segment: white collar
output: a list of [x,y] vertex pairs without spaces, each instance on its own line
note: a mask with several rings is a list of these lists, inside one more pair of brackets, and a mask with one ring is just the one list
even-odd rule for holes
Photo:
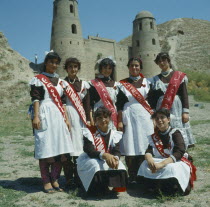
[[162,74],[165,78],[166,77],[173,71],[171,68],[170,70],[161,72],[161,76]]
[[164,132],[160,132],[161,135],[167,135],[165,134],[169,133],[170,129],[171,131],[171,126],[169,126],[167,130]]

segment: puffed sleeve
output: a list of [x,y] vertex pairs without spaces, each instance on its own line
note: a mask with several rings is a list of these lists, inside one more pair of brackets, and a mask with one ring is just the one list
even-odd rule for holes
[[152,154],[154,157],[153,150],[153,149],[151,145],[148,145],[148,147],[145,153],[145,154],[148,153]]
[[93,85],[90,85],[89,93],[90,95],[90,104],[92,111],[94,108],[95,103],[97,103],[100,99],[100,97],[97,91]]
[[32,102],[37,100],[40,101],[44,99],[45,90],[44,89],[42,82],[35,77],[33,78],[32,79],[29,84],[31,88],[30,93],[31,98]]
[[96,150],[93,144],[94,141],[93,136],[91,132],[94,131],[95,131],[95,127],[93,127],[89,129],[87,128],[82,128],[83,138],[84,141],[83,150],[90,158],[95,158],[100,159],[99,154],[100,156],[100,152]]
[[117,95],[117,99],[116,103],[117,111],[122,111],[124,107],[124,104],[129,101],[127,97],[122,91],[122,90],[119,89],[119,91]]
[[83,149],[86,154],[91,158],[95,158],[100,159],[100,156],[99,158],[100,153],[98,150],[97,152],[93,144],[92,143],[87,137],[83,136],[84,144]]
[[145,154],[148,153],[152,154],[154,156],[153,152],[154,142],[152,141],[152,137],[150,136],[146,137],[148,138],[149,144],[147,150],[146,149]]
[[83,105],[85,112],[86,116],[86,120],[89,121],[90,121],[90,108],[91,110],[90,105],[90,96],[89,91],[87,88],[87,92],[85,96],[82,100]]
[[179,96],[182,103],[183,112],[189,113],[189,102],[187,88],[186,82],[185,81],[181,83],[177,93]]
[[115,146],[111,148],[110,153],[111,154],[115,156],[118,156],[120,158],[121,155],[120,150],[120,141],[122,138],[122,132],[120,131],[114,131],[114,135],[113,140],[115,144],[113,145]]
[[147,95],[147,100],[152,109],[156,109],[157,104],[158,100],[160,97],[161,96],[165,94],[160,90],[161,89],[156,90],[152,88],[152,85],[150,85],[150,89]]
[[173,143],[174,141],[174,146],[172,156],[177,160],[175,161],[179,161],[183,156],[185,152],[185,145],[183,137],[180,131],[178,130],[176,130],[172,135]]

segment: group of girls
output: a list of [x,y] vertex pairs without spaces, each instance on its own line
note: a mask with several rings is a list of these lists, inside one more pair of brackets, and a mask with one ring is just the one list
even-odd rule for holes
[[[91,193],[112,191],[117,192],[126,191],[127,183],[136,183],[138,177],[152,190],[162,186],[165,190],[169,183],[173,183],[171,189],[185,194],[189,193],[195,179],[195,169],[186,152],[187,147],[194,145],[195,141],[192,135],[189,123],[189,109],[188,96],[186,87],[187,79],[184,73],[172,70],[170,58],[167,53],[159,53],[154,61],[162,70],[161,74],[149,79],[145,78],[142,74],[142,61],[138,58],[131,58],[128,62],[129,77],[118,82],[114,81],[114,75],[116,64],[111,58],[104,58],[99,63],[99,74],[97,78],[88,82],[80,80],[77,75],[81,68],[81,62],[75,58],[68,58],[65,62],[64,67],[68,76],[63,80],[58,77],[55,72],[61,60],[57,52],[51,52],[46,55],[44,62],[44,72],[34,77],[30,82],[34,113],[33,124],[35,139],[35,158],[38,159],[45,192],[50,193],[57,191],[63,191],[58,182],[62,168],[66,179],[66,185],[82,185],[87,192]],[[127,169],[120,159],[121,155],[125,156],[125,161]],[[177,182],[172,182],[172,177]]]

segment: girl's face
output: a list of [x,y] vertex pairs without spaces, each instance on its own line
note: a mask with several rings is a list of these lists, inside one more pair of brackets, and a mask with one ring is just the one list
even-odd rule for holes
[[67,66],[66,70],[68,74],[68,77],[72,78],[70,77],[75,77],[77,74],[79,70],[78,64],[74,63],[69,63]]
[[110,76],[112,73],[112,69],[110,65],[106,65],[108,66],[103,66],[100,73],[105,77],[110,77]]
[[107,132],[110,120],[110,117],[105,115],[101,115],[103,116],[96,117],[95,122],[95,124],[101,131],[106,132]]
[[170,120],[170,118],[168,118],[163,114],[160,113],[159,115],[158,113],[155,119],[156,126],[160,129],[159,130],[163,132],[167,130],[169,126]]
[[55,73],[55,72],[57,68],[60,63],[59,63],[58,59],[48,59],[46,63],[45,62],[46,70],[45,72],[52,74]]
[[158,65],[161,69],[163,72],[169,70],[170,70],[170,66],[168,61],[165,57],[164,59],[160,59],[157,64],[158,64]]
[[136,60],[135,60],[131,62],[128,68],[129,70],[130,75],[134,77],[140,76],[139,75],[141,70],[140,67],[140,63]]

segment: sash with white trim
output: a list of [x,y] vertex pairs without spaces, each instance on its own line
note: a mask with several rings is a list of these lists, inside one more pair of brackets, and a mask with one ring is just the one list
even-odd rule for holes
[[93,127],[89,127],[89,129],[93,137],[95,147],[96,151],[99,151],[103,153],[107,152],[105,153],[109,152],[109,146],[108,148],[104,140],[104,139],[98,131],[96,127],[95,126]]
[[[170,156],[170,154],[165,153],[164,150],[162,141],[159,136],[158,133],[155,133],[151,135],[153,141],[156,148],[161,155],[162,156],[166,158]],[[168,147],[169,151],[171,149],[171,145],[169,145]]]
[[[163,157],[167,158],[171,155],[166,153],[165,154],[162,141],[159,136],[157,132],[155,133],[151,136],[154,144],[155,144],[155,146],[158,151]],[[193,183],[196,179],[196,168],[187,158],[183,156],[181,159],[181,161],[188,165],[190,168],[190,175],[191,173],[190,180],[190,186],[193,187]],[[169,144],[168,148],[170,151],[171,147],[171,144]]]
[[38,74],[40,75],[34,76],[38,79],[45,85],[53,101],[58,108],[62,115],[64,119],[65,121],[66,119],[65,113],[64,109],[60,96],[58,92],[51,82],[50,82],[49,78],[42,74]]
[[100,152],[104,153],[106,152],[107,154],[108,150],[106,144],[103,137],[101,136],[99,132],[95,134],[93,134],[93,136],[95,145],[96,151],[100,151]]
[[96,89],[105,107],[111,111],[112,112],[111,117],[116,128],[117,128],[117,112],[114,105],[108,92],[103,82],[98,78],[97,78],[93,80],[91,80],[91,81],[94,86]]
[[175,71],[170,81],[166,91],[164,95],[162,103],[160,108],[165,108],[169,110],[171,109],[175,96],[177,92],[182,81],[186,74],[180,71]]
[[131,84],[129,83],[127,79],[123,79],[125,80],[121,80],[120,82],[132,95],[148,112],[152,115],[154,113],[150,106],[149,105],[145,100],[141,93]]
[[[85,110],[84,110],[82,102],[78,94],[72,85],[71,86],[70,82],[66,88],[64,88],[64,91],[67,96],[74,106],[83,122],[87,127],[87,124]],[[63,88],[63,85],[62,86]]]

